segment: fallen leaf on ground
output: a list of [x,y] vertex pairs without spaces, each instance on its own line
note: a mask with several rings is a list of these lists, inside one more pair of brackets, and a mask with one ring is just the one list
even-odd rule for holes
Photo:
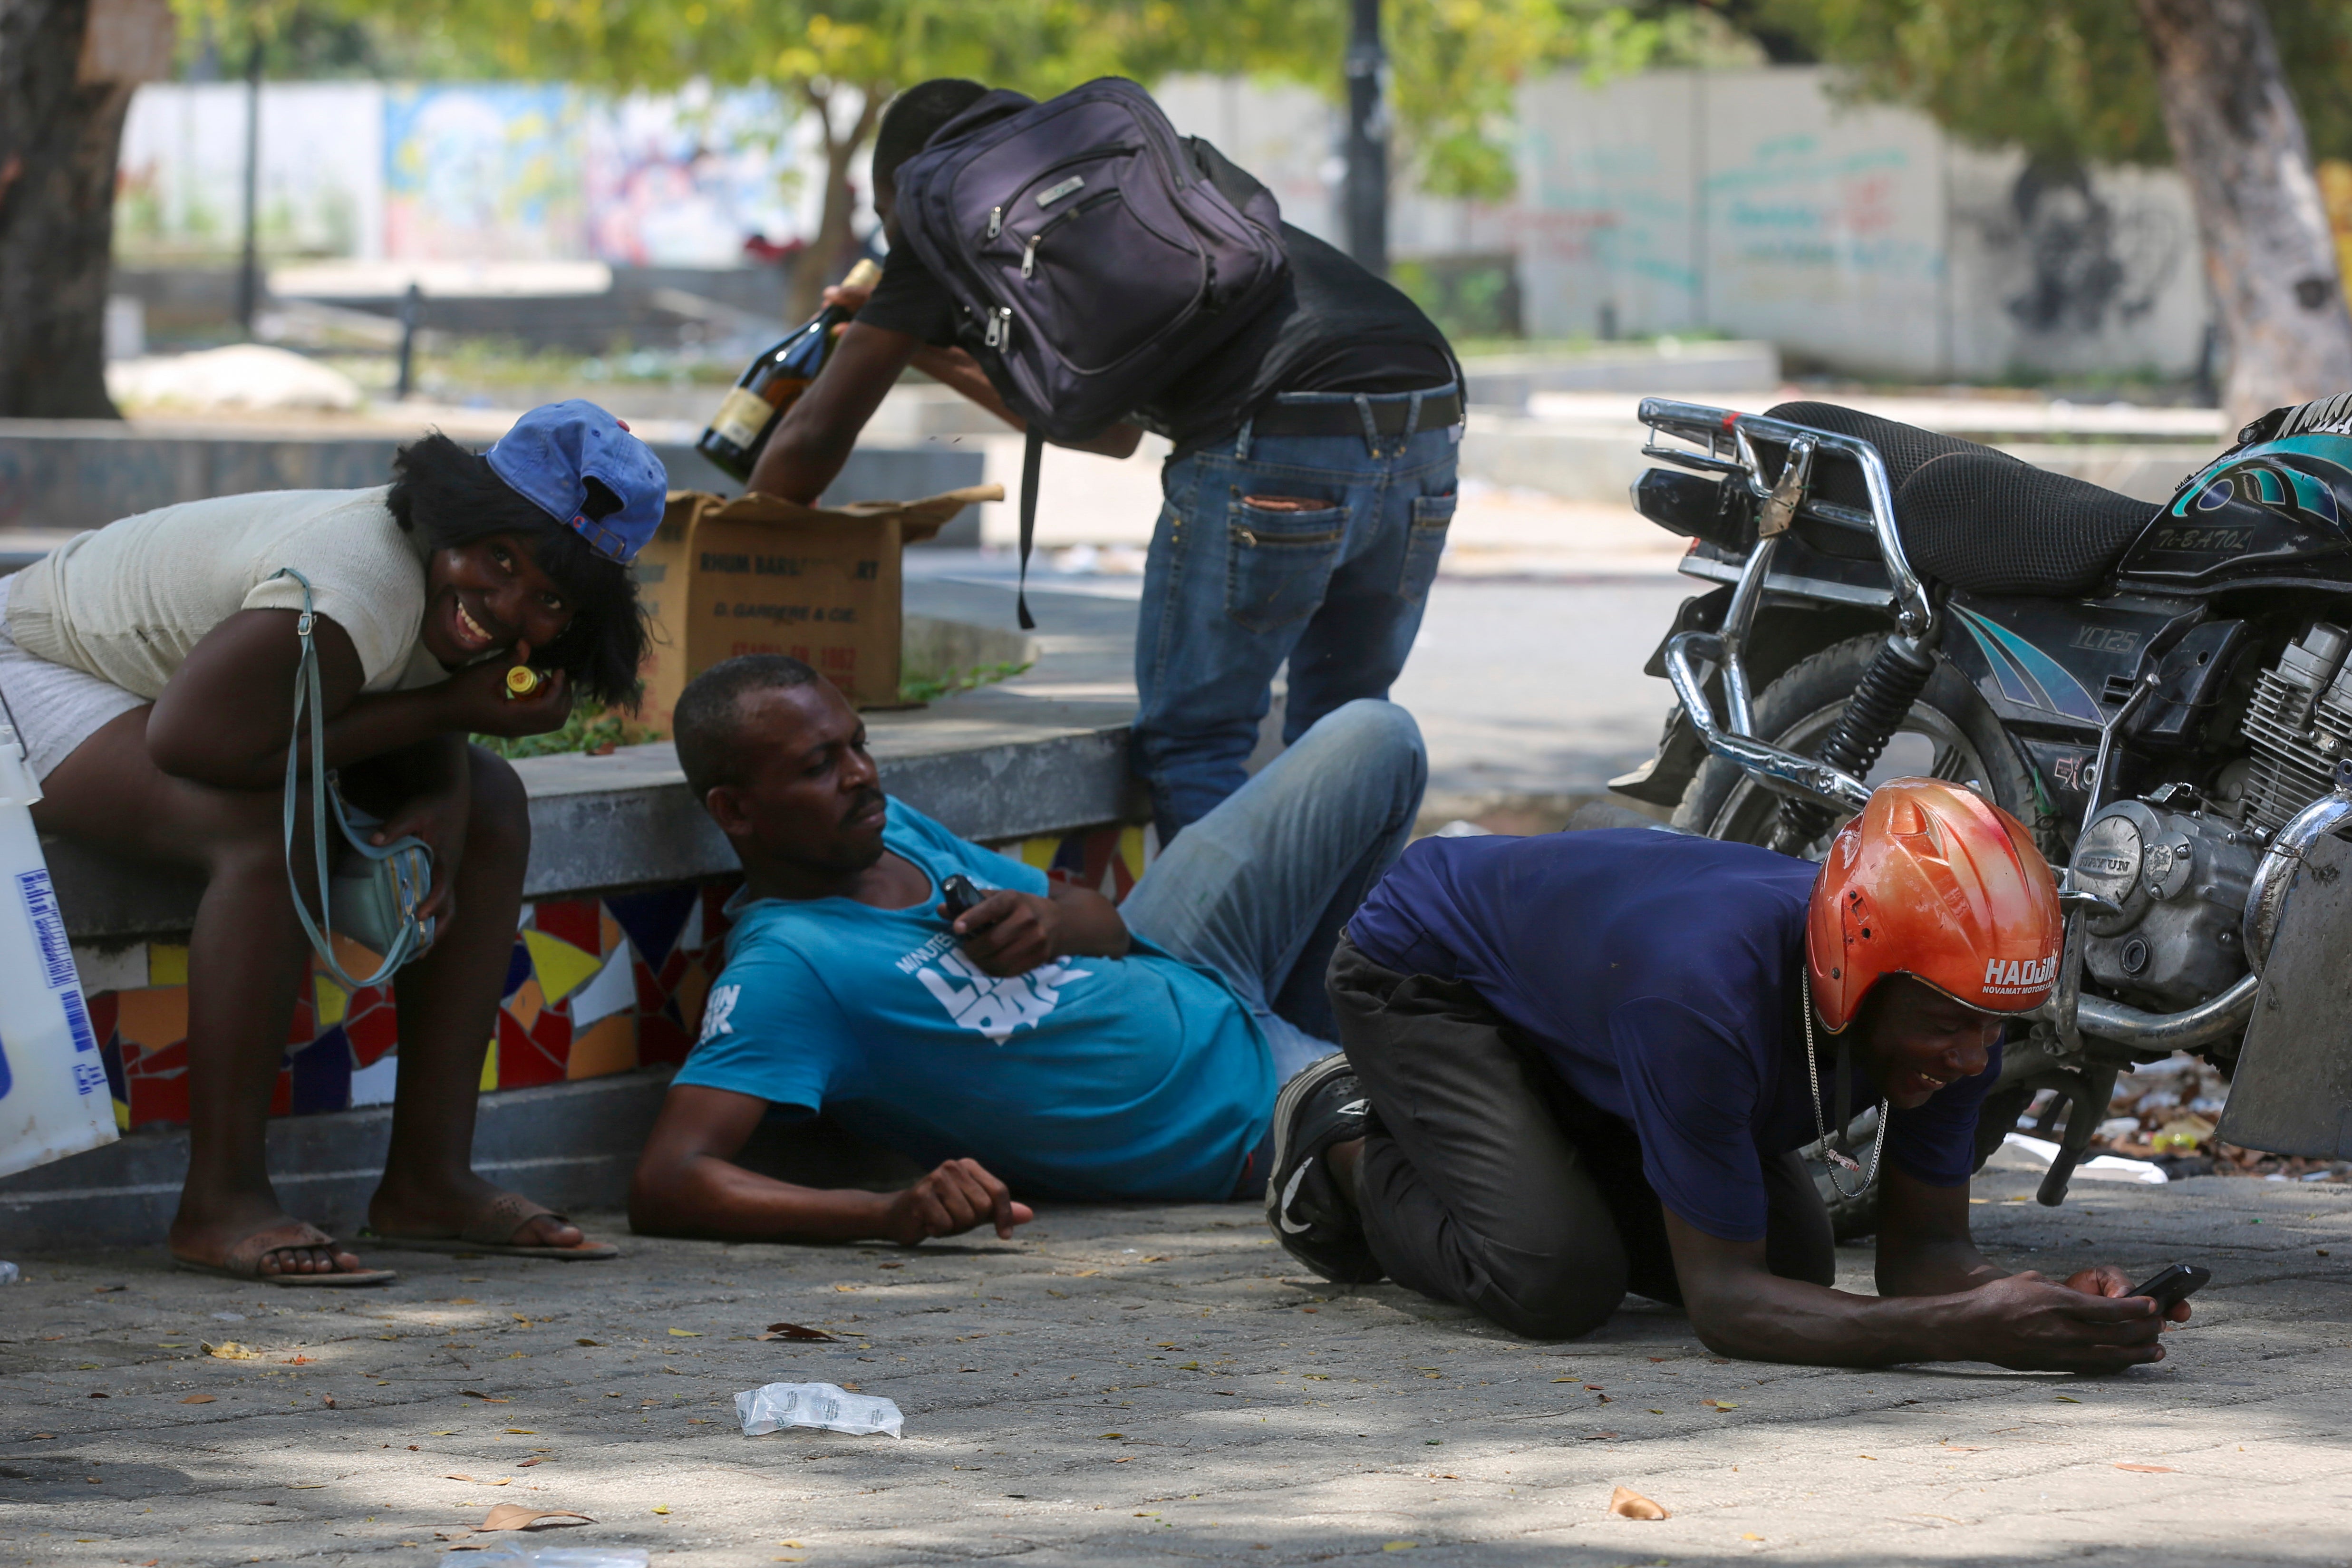
[[293,1357],[285,1359],[280,1364],[296,1365],[312,1364],[316,1358],[311,1358],[299,1353]]
[[467,1305],[478,1304],[475,1299],[467,1298],[454,1298],[449,1300],[448,1304],[457,1304]]
[[2139,1464],[2116,1464],[2114,1468],[2119,1470],[2139,1473],[2158,1474],[2178,1473],[2176,1468],[2170,1467]]
[[822,1331],[789,1322],[776,1322],[769,1325],[761,1338],[830,1342],[838,1342],[836,1337]]
[[1741,1539],[1745,1541],[1760,1541],[1766,1538],[1757,1532],[1743,1532]]
[[1671,1517],[1669,1511],[1654,1500],[1625,1487],[1618,1486],[1612,1492],[1607,1510],[1612,1515],[1633,1520],[1656,1521]]
[[1414,1550],[1418,1548],[1418,1542],[1407,1540],[1397,1540],[1384,1542],[1382,1548],[1383,1552],[1398,1552]]
[[1729,1402],[1717,1399],[1702,1400],[1704,1405],[1720,1412],[1725,1412],[1738,1408],[1737,1402]]
[[651,1510],[654,1514],[666,1515],[670,1511],[667,1505],[656,1505]]
[[575,1340],[576,1344],[583,1347],[596,1348],[601,1348],[601,1342],[589,1338],[580,1338]]
[[178,1402],[186,1405],[193,1405],[215,1402],[215,1396],[204,1394],[196,1394],[183,1398]]
[[1604,1431],[1587,1435],[1583,1440],[1606,1440],[1617,1438],[1620,1435],[1613,1431]]
[[535,1457],[519,1462],[518,1468],[530,1468],[541,1464],[544,1462],[542,1458]]
[[510,1426],[503,1430],[508,1434],[514,1435],[538,1435],[535,1429],[528,1429]]
[[514,1504],[502,1504],[492,1507],[478,1529],[483,1531],[526,1531],[596,1522],[591,1517],[575,1510],[535,1510]]
[[491,1404],[499,1404],[511,1403],[509,1399],[493,1397],[481,1391],[470,1389],[462,1389],[458,1391],[461,1396],[474,1397]]
[[509,1316],[515,1321],[528,1326],[532,1321],[527,1316],[522,1314],[510,1312]]
[[324,1407],[331,1409],[338,1408],[335,1397],[331,1394],[323,1394],[320,1399]]
[[511,1478],[505,1478],[495,1479],[481,1479],[460,1473],[449,1473],[444,1478],[467,1483],[497,1486],[503,1486],[510,1483]]
[[1551,1380],[1554,1384],[1575,1384],[1580,1382],[1580,1379],[1573,1377],[1561,1377]]
[[2053,1395],[2054,1401],[2068,1403],[2082,1403],[2079,1399],[2074,1397],[2063,1395]]
[[217,1359],[242,1361],[260,1359],[259,1353],[241,1343],[233,1341],[215,1345],[209,1342],[202,1342],[200,1346],[204,1353]]
[[699,1331],[690,1331],[671,1327],[667,1330],[667,1334],[673,1337],[702,1337]]

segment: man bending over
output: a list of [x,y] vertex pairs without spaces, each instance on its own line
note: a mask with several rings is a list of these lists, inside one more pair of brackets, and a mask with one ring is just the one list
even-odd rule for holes
[[[1327,1279],[1390,1279],[1533,1337],[1573,1337],[1604,1322],[1628,1289],[1686,1308],[1698,1338],[1718,1354],[1832,1365],[1969,1358],[2036,1370],[2109,1371],[2162,1358],[2158,1309],[2114,1268],[2085,1269],[2061,1285],[1997,1268],[1971,1242],[1966,1190],[1979,1152],[1979,1108],[2000,1072],[2004,1027],[2050,994],[2063,936],[2055,883],[2022,825],[1958,785],[1915,778],[1883,785],[1818,867],[1758,848],[1653,829],[1422,841],[1352,918],[1328,977],[1345,1054],[1317,1064],[1283,1092],[1267,1211],[1285,1247]],[[1877,1297],[1839,1292],[1829,1215],[1797,1152],[1843,1122],[1848,1094],[1878,1104],[1881,1143],[1865,1168],[1831,1173],[1850,1195],[1878,1185]]]
[[[731,842],[745,869],[723,971],[710,991],[700,1040],[674,1081],[634,1178],[630,1218],[639,1232],[736,1239],[919,1241],[992,1223],[1002,1237],[1031,1216],[1021,1197],[1190,1200],[1255,1196],[1266,1177],[1276,1085],[1332,1048],[1328,1015],[1273,1010],[1294,970],[1320,974],[1344,921],[1393,859],[1415,819],[1426,771],[1411,716],[1385,701],[1358,700],[1331,713],[1162,854],[1122,906],[960,838],[880,788],[861,720],[837,690],[797,659],[756,654],[719,664],[690,684],[675,708],[675,741],[690,786]],[[799,1120],[826,1110],[849,1131],[936,1167],[907,1191],[818,1190],[765,1178],[730,1162],[771,1110]],[[977,906],[950,920],[942,884],[959,873],[985,892]]]

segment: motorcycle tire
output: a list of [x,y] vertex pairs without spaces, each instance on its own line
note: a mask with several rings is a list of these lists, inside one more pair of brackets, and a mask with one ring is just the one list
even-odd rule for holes
[[[1970,681],[1940,655],[1934,672],[1865,783],[1925,774],[1965,784],[2019,818],[2046,847],[2046,826],[2030,765]],[[1764,688],[1753,701],[1756,733],[1780,747],[1803,754],[1816,754],[1885,639],[1864,635],[1831,645],[1798,662]],[[1677,828],[1727,841],[1769,845],[1779,821],[1779,799],[1727,760],[1709,756],[1693,778],[1672,820]],[[1839,1241],[1852,1241],[1875,1233],[1877,1186],[1849,1199],[1832,1184],[1822,1162],[1808,1161]],[[1989,1098],[1980,1114],[1977,1143],[1979,1166],[2012,1126],[2021,1108],[2005,1096]],[[1838,1142],[1857,1158],[1865,1159],[1875,1127],[1874,1110],[1857,1117]],[[1819,861],[1843,817],[1802,850],[1805,858]]]

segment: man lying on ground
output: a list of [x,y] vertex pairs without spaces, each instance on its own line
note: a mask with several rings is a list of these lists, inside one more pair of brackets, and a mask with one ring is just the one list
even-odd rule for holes
[[[1686,1307],[1698,1338],[1717,1353],[1828,1365],[1970,1358],[2037,1370],[2110,1371],[2162,1358],[2158,1310],[2112,1267],[2084,1270],[2059,1285],[1990,1263],[1969,1237],[1968,1182],[2000,1134],[1979,1138],[1979,1108],[2000,1072],[2004,1028],[2050,994],[2063,936],[2054,880],[2023,826],[1958,785],[1915,778],[1882,786],[1818,867],[1762,849],[1654,829],[1423,841],[1413,846],[1349,923],[1328,977],[1344,1055],[1320,1061],[1284,1088],[1267,1207],[1276,1236],[1298,1259],[1335,1282],[1389,1279],[1534,1338],[1570,1338],[1601,1325],[1628,1290]],[[1878,1104],[1882,1141],[1867,1173],[1832,1171],[1843,1192],[1878,1186],[1877,1298],[1838,1291],[1830,1218],[1797,1152],[1841,1120],[1839,1079]]]
[[[1319,976],[1345,919],[1393,859],[1414,819],[1426,773],[1417,727],[1401,708],[1364,700],[1333,712],[1161,855],[1122,906],[958,837],[880,788],[861,720],[837,690],[797,659],[757,654],[726,661],[691,682],[675,709],[674,733],[688,782],[732,843],[745,870],[723,970],[709,994],[700,1040],[674,1081],[634,1179],[630,1218],[639,1232],[736,1239],[919,1241],[992,1223],[1001,1237],[1032,1215],[1021,1197],[1200,1200],[1256,1195],[1266,1177],[1275,1090],[1286,1078],[1330,1051],[1328,1015],[1280,1001],[1293,971]],[[937,1168],[898,1194],[813,1189],[767,1178],[730,1163],[772,1109],[795,1120],[827,1111],[848,1130]],[[942,884],[960,873],[988,892],[968,913],[948,919]]]

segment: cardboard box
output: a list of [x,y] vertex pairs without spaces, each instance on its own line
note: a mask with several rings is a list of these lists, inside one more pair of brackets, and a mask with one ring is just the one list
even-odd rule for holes
[[810,663],[864,709],[899,705],[903,547],[930,537],[971,503],[1003,500],[1002,487],[990,484],[907,502],[864,502],[821,510],[756,493],[731,500],[702,492],[671,491],[663,524],[634,564],[651,633],[639,721],[667,734],[678,695],[694,676],[730,657],[755,652],[783,653]]

